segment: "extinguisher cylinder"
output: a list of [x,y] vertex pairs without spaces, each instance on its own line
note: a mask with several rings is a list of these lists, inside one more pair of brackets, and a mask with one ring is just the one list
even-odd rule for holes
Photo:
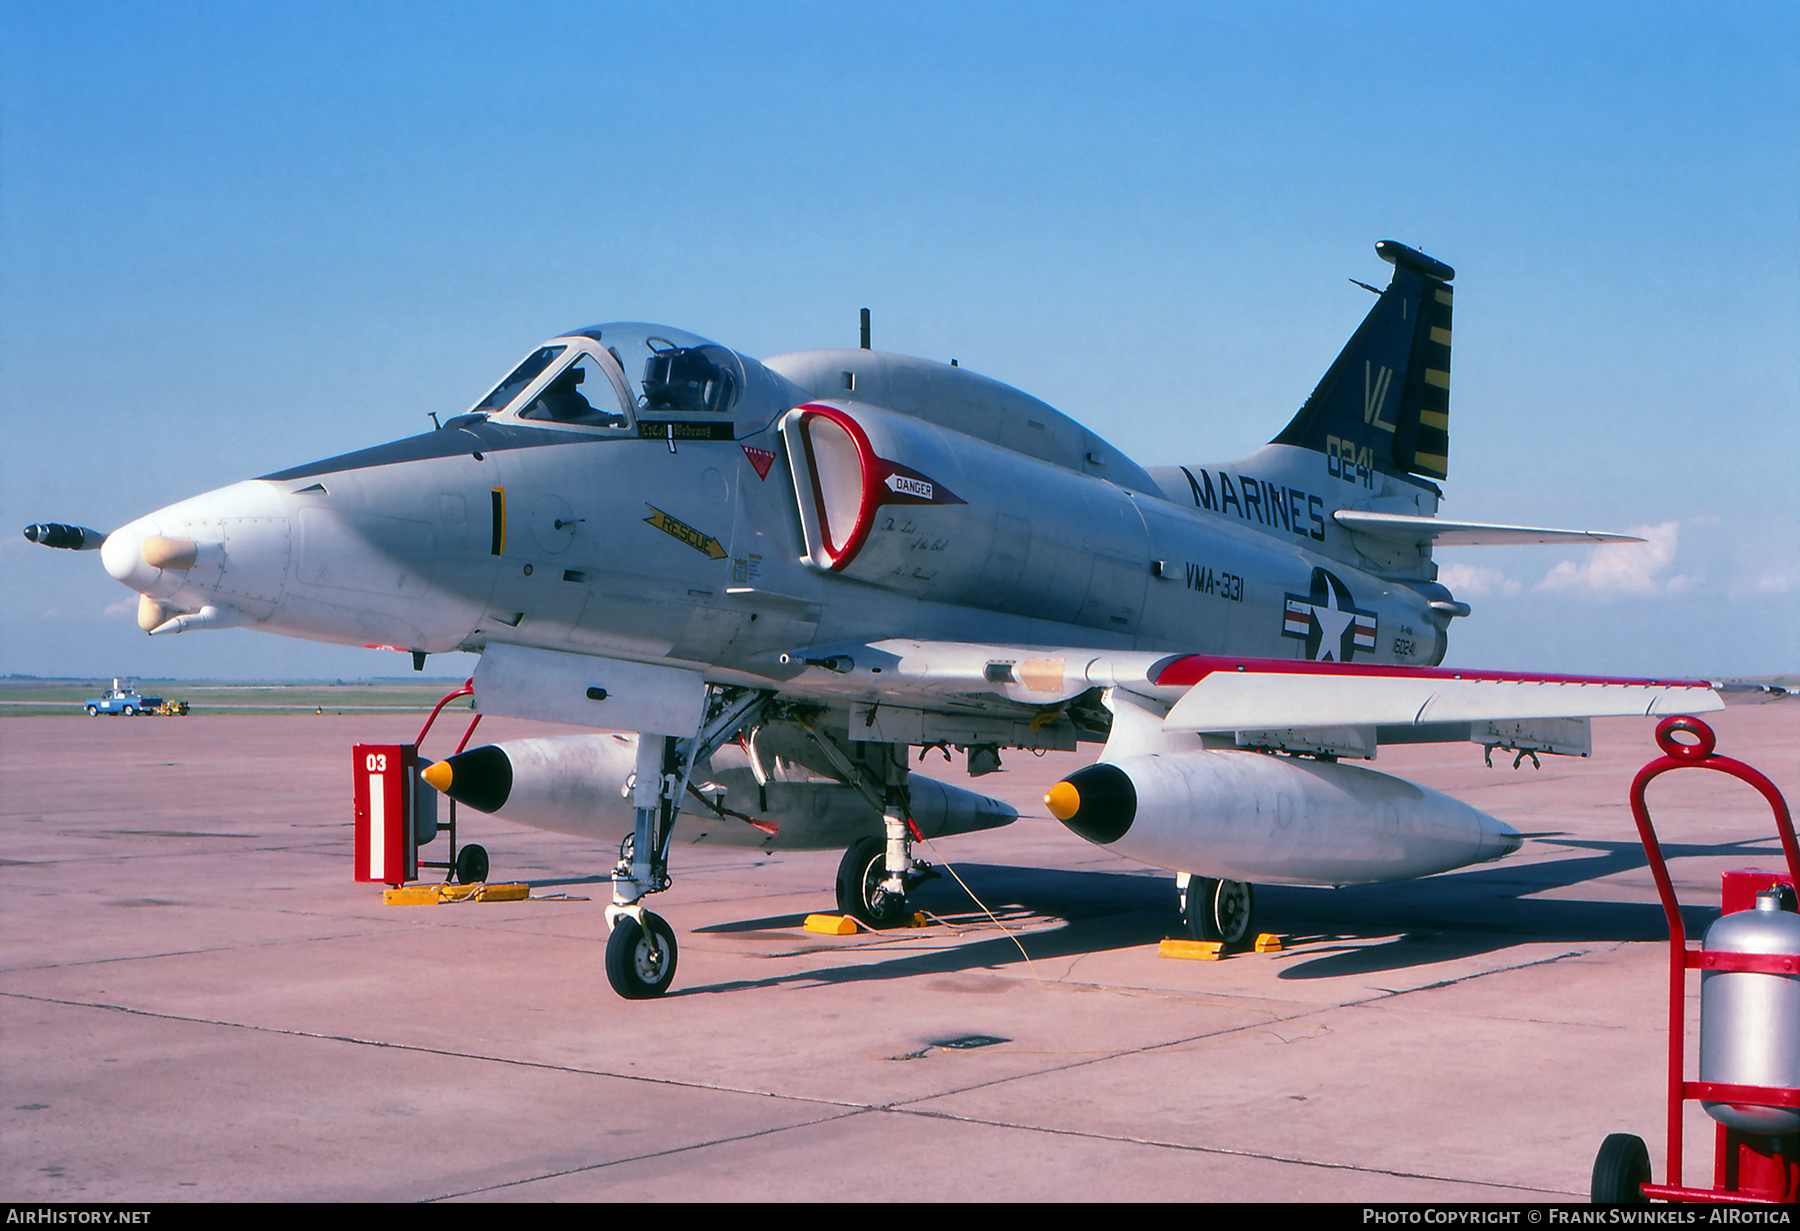
[[[1800,1089],[1800,974],[1707,970],[1702,972],[1699,1077],[1702,1082]],[[1754,909],[1721,916],[1706,932],[1703,943],[1706,950],[1759,954],[1800,954],[1800,915],[1783,909],[1778,891],[1772,889],[1758,895]],[[1718,1123],[1750,1133],[1775,1135],[1800,1131],[1800,1109],[1703,1100],[1704,1110]]]

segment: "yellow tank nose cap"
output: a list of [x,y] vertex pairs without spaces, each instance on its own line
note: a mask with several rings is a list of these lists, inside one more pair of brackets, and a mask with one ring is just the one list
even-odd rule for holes
[[425,782],[440,792],[448,790],[454,775],[448,760],[435,762],[422,771],[421,776]]
[[1059,820],[1065,821],[1074,816],[1080,809],[1081,801],[1078,789],[1071,783],[1065,780],[1055,784],[1044,797],[1045,804],[1053,817]]

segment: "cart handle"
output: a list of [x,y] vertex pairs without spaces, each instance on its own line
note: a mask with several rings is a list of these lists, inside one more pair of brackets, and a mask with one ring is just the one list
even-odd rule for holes
[[[444,696],[434,708],[421,729],[415,741],[415,746],[422,746],[425,737],[434,724],[439,714],[448,703],[455,699],[473,694],[473,680],[471,676],[457,689]],[[469,725],[455,751],[460,753],[466,745],[481,717],[477,712]]]
[[[1655,738],[1665,755],[1645,765],[1637,774],[1630,791],[1631,808],[1668,921],[1672,944],[1684,948],[1686,937],[1675,892],[1644,800],[1648,783],[1666,771],[1690,766],[1718,771],[1748,783],[1762,794],[1774,813],[1790,876],[1800,886],[1800,852],[1788,807],[1780,792],[1764,774],[1737,760],[1715,754],[1716,736],[1707,724],[1689,715],[1666,718],[1656,728]],[[1678,735],[1693,736],[1692,742],[1683,742]]]

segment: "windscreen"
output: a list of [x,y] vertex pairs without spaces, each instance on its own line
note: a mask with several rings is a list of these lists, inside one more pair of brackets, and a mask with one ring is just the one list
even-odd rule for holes
[[502,410],[555,360],[567,350],[566,345],[543,346],[521,363],[515,370],[472,409],[473,413],[496,413]]
[[578,353],[518,412],[522,419],[616,428],[628,427],[630,421],[602,361],[596,355],[583,351]]

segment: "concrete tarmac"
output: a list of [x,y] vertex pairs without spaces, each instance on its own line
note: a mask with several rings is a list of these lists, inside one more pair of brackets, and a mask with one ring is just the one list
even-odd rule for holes
[[[656,1003],[619,1001],[602,972],[611,848],[465,815],[465,835],[491,851],[494,879],[530,882],[529,902],[394,908],[351,877],[350,744],[411,739],[416,717],[0,719],[0,1191],[8,1201],[1202,1200],[1407,1202],[1585,1200],[1594,1152],[1609,1131],[1638,1132],[1663,1176],[1666,932],[1625,799],[1632,774],[1655,754],[1650,720],[1597,720],[1594,758],[1486,768],[1474,745],[1384,749],[1375,767],[1449,792],[1538,836],[1505,861],[1407,884],[1340,889],[1258,888],[1258,926],[1286,936],[1286,951],[1206,963],[1158,958],[1157,942],[1179,932],[1172,879],[1085,844],[1044,814],[1041,792],[1082,758],[1008,753],[1005,771],[970,784],[1027,812],[1012,828],[942,842],[922,857],[953,866],[987,911],[946,876],[916,901],[939,921],[921,930],[834,939],[801,930],[807,912],[832,909],[837,852],[769,855],[693,847],[675,852],[675,888],[653,900],[680,941],[675,991]],[[1746,787],[1691,769],[1658,780],[1650,801],[1695,932],[1716,908],[1721,869],[1779,863],[1768,807]],[[1766,704],[1712,715],[1721,752],[1755,764],[1799,801],[1800,704]],[[1710,1176],[1711,1122],[1690,1110],[1686,1178]],[[489,719],[480,734],[494,740],[547,729]]]

